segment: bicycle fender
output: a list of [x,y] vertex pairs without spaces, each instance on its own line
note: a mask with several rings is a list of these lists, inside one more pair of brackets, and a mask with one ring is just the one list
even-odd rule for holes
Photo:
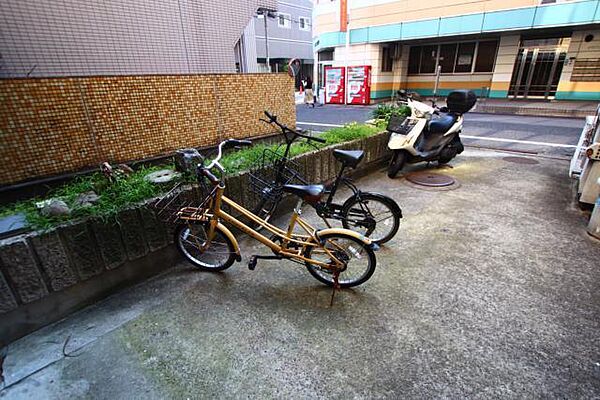
[[344,234],[355,238],[361,241],[370,248],[374,251],[379,250],[379,245],[375,243],[365,236],[357,232],[348,229],[340,228],[329,228],[323,229],[315,232],[315,236],[320,240],[320,235],[335,234]]
[[355,238],[363,242],[368,245],[372,245],[374,243],[369,238],[357,232],[348,229],[340,228],[327,228],[325,229],[319,230],[315,232],[315,236],[320,239],[320,236],[330,234],[344,234]]
[[216,226],[216,229],[221,231],[233,244],[236,255],[236,261],[241,261],[241,255],[238,242],[235,237],[229,229],[225,226],[219,222]]
[[399,206],[396,201],[389,197],[379,193],[371,192],[367,192],[361,191],[358,193],[356,193],[350,197],[343,203],[342,208],[345,209],[350,206],[351,202],[355,200],[360,194],[371,196],[381,201],[389,204],[393,207],[394,211],[399,213],[401,219],[403,217],[401,208]]

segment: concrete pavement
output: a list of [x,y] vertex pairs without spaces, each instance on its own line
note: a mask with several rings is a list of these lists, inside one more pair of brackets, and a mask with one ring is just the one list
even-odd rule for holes
[[[389,180],[382,169],[357,181],[361,188],[387,193],[398,201],[405,213],[398,236],[378,252],[378,268],[371,280],[359,287],[339,293],[333,308],[328,307],[330,291],[311,277],[303,268],[287,262],[263,261],[251,272],[241,263],[220,274],[197,272],[182,262],[174,271],[132,288],[10,345],[5,367],[8,388],[0,392],[0,399],[61,398],[135,399],[238,398],[590,398],[600,397],[600,300],[598,259],[600,244],[585,234],[586,216],[574,206],[567,162],[538,157],[536,165],[515,164],[502,159],[507,154],[470,148],[451,163],[452,167],[437,171],[455,177],[460,184],[450,190],[418,189],[402,179]],[[256,252],[265,254],[269,252],[246,239],[241,243],[245,258]],[[423,169],[424,163],[411,168]]]

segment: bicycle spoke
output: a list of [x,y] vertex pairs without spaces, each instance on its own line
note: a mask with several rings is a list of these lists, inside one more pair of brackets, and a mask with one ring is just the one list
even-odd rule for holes
[[389,240],[390,236],[397,230],[396,216],[394,210],[386,203],[377,199],[364,199],[352,205],[346,213],[345,227],[351,228],[371,238],[372,240],[377,241],[385,239]]
[[228,267],[233,261],[233,256],[234,252],[231,243],[227,242],[227,238],[219,231],[215,231],[213,239],[207,244],[207,234],[208,227],[190,225],[183,229],[178,236],[178,245],[180,249],[188,259],[197,266],[206,270],[220,270]]

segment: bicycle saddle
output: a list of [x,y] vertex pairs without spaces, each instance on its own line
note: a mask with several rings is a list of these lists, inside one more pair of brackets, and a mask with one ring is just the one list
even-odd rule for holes
[[364,151],[360,150],[344,150],[335,149],[333,152],[334,157],[343,164],[352,168],[356,168],[356,167],[364,157]]
[[323,185],[299,185],[287,184],[283,186],[283,191],[298,196],[308,203],[311,204],[316,204],[321,198],[324,193],[325,189]]

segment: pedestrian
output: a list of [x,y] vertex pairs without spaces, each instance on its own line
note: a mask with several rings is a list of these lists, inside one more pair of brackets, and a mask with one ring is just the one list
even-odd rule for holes
[[313,84],[312,79],[308,75],[303,81],[304,95],[305,93],[304,101],[307,106],[311,106],[314,108],[315,104],[314,101],[313,88]]

